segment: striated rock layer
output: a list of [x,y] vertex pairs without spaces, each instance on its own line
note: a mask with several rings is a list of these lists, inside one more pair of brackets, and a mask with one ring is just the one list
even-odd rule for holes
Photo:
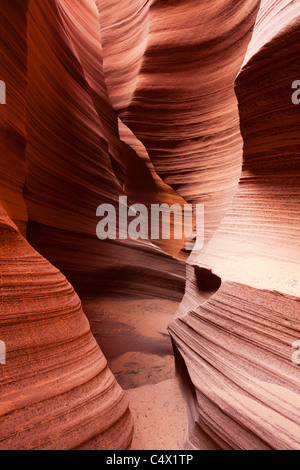
[[[7,84],[7,103],[0,108],[0,338],[7,346],[7,364],[0,367],[0,449],[124,449],[193,447],[199,449],[300,449],[299,369],[292,363],[292,342],[300,338],[299,292],[299,109],[291,100],[293,81],[299,80],[300,2],[285,0],[207,0],[121,0],[87,0],[1,0],[1,79]],[[185,240],[97,240],[97,206],[108,202],[118,209],[119,196],[126,196],[129,204],[205,204],[205,246],[201,251],[195,248],[186,262]],[[168,322],[179,376],[174,377],[172,344],[165,327]],[[100,345],[121,385],[128,390],[125,394],[110,371]],[[182,299],[173,321],[170,315]],[[177,228],[172,220],[171,236]],[[133,416],[137,427],[133,435]]]
[[[298,2],[280,1],[263,1],[244,63],[235,85],[239,106],[241,132],[244,142],[243,170],[238,189],[230,208],[215,235],[201,253],[194,252],[188,260],[189,265],[186,296],[170,329],[174,341],[184,359],[196,393],[193,418],[195,425],[193,441],[201,447],[204,433],[221,449],[300,449],[300,429],[299,370],[292,362],[292,343],[300,337],[299,308],[300,281],[299,262],[299,218],[300,214],[299,169],[299,111],[291,99],[293,82],[299,74],[300,9]],[[199,268],[211,279],[208,300],[200,296],[201,288],[195,281]]]
[[[1,50],[2,77],[7,85],[7,105],[1,107],[1,239],[0,324],[1,340],[6,343],[7,363],[0,371],[1,400],[0,407],[0,449],[15,449],[126,448],[130,444],[133,428],[127,399],[108,368],[107,363],[90,331],[88,322],[81,308],[81,302],[64,276],[28,244],[11,220],[15,221],[24,235],[28,216],[33,211],[23,196],[24,191],[29,199],[29,191],[26,187],[36,176],[31,159],[32,149],[42,137],[47,138],[47,124],[36,110],[32,96],[39,102],[50,122],[55,119],[49,89],[50,77],[41,82],[50,101],[44,100],[31,77],[47,76],[47,69],[38,69],[43,65],[38,59],[33,63],[34,51],[46,59],[44,45],[35,34],[33,24],[39,24],[39,15],[42,8],[49,18],[57,13],[56,1],[46,5],[42,2],[13,2],[3,1],[1,5],[1,30],[4,40]],[[47,191],[47,186],[40,173],[40,213],[44,213],[43,199],[51,196]],[[51,157],[45,148],[39,148],[39,161],[56,171],[51,162]],[[62,47],[67,38],[60,21],[56,30],[60,35],[56,47]],[[54,76],[58,77],[60,72],[52,62]],[[47,209],[46,220],[51,221],[51,211]],[[53,185],[53,179],[48,176],[47,185]],[[28,239],[30,235],[30,222],[27,227]],[[72,120],[74,114],[64,116]],[[61,146],[66,150],[62,139]]]
[[0,122],[1,137],[0,142],[1,157],[0,162],[1,175],[0,196],[1,204],[20,229],[25,233],[27,218],[28,220],[27,209],[23,197],[23,189],[25,182],[25,161],[24,156],[26,145],[26,132],[25,125],[27,76],[26,72],[27,64],[27,14],[28,0],[18,0],[14,3],[4,0],[0,6],[1,20],[0,24],[1,44],[0,54],[1,72],[1,79],[6,85],[6,99],[7,105],[1,105]]
[[27,243],[6,215],[1,212],[1,247],[0,251],[1,267],[1,337],[7,348],[7,366],[1,367],[0,444],[0,449],[50,449],[93,448],[109,449],[113,447],[126,448],[130,443],[132,435],[132,422],[126,397],[107,366],[106,361],[90,331],[89,324],[82,310],[80,300],[64,276]]
[[147,2],[139,0],[125,2],[124,9],[119,9],[119,1],[104,1],[98,0],[102,32],[105,78],[112,102],[125,123],[144,144],[159,176],[189,203],[205,203],[205,235],[208,240],[220,222],[232,198],[240,175],[242,156],[242,140],[239,130],[239,115],[233,85],[247,49],[259,4],[257,0],[240,0],[238,9],[232,1],[205,0],[200,3],[196,0],[178,2],[154,0]]
[[[4,39],[1,49],[2,78],[7,85],[7,105],[1,107],[0,207],[3,214],[1,229],[0,336],[7,346],[7,363],[1,371],[0,447],[4,449],[59,448],[65,449],[76,448],[120,449],[129,447],[133,427],[126,397],[108,369],[106,361],[92,336],[79,299],[66,279],[53,265],[66,275],[77,291],[95,296],[121,294],[154,297],[179,301],[184,291],[184,265],[148,241],[99,241],[96,237],[96,208],[103,202],[117,206],[119,196],[128,195],[128,203],[139,201],[139,194],[146,188],[133,178],[132,168],[138,165],[149,190],[142,202],[185,202],[157,176],[140,143],[123,127],[124,142],[120,140],[118,118],[110,103],[102,70],[102,52],[98,11],[93,0],[38,2],[16,1],[14,8],[8,0],[1,3],[1,32]],[[164,240],[163,245],[167,252],[180,255],[183,241],[171,244]],[[92,327],[96,337],[101,336],[101,321],[96,321]],[[170,352],[170,340],[165,345]]]

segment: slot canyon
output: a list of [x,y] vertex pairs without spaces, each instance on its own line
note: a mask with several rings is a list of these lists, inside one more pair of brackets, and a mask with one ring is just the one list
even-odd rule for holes
[[[0,0],[0,80],[5,86],[5,99],[0,106],[0,341],[5,347],[5,361],[0,362],[0,450],[300,450],[300,355],[293,346],[300,338],[300,107],[292,97],[300,86],[300,1],[294,0]],[[149,210],[153,204],[194,208],[204,206],[203,244],[187,250],[187,238],[175,238],[176,216],[170,218],[170,237],[119,238],[100,240],[96,234],[98,205],[111,205],[119,211],[119,198],[127,196],[128,207],[142,204]]]

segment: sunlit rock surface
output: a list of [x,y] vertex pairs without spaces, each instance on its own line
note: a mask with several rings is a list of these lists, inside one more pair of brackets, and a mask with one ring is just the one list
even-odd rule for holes
[[[238,100],[241,132],[244,142],[242,175],[232,204],[214,236],[202,252],[192,254],[188,262],[187,294],[170,329],[176,344],[185,361],[196,392],[194,444],[201,445],[202,436],[197,432],[205,433],[222,449],[300,449],[299,392],[299,370],[292,362],[292,343],[300,337],[299,296],[299,218],[300,214],[299,171],[299,110],[291,101],[291,85],[299,72],[299,5],[294,2],[267,2],[262,3],[243,66],[235,82],[235,89]],[[195,281],[199,267],[207,270],[211,279],[210,299],[200,302],[201,283]],[[214,276],[221,281],[218,289],[213,289],[213,281]]]
[[[292,363],[292,341],[300,339],[299,277],[299,107],[292,103],[292,83],[299,79],[300,5],[293,0],[202,0],[121,0],[32,0],[0,0],[1,78],[7,86],[7,103],[0,107],[0,339],[7,345],[7,365],[0,365],[0,449],[300,449],[299,368]],[[205,247],[190,254],[185,251],[186,240],[99,240],[96,235],[98,204],[109,203],[118,209],[119,196],[127,196],[129,204],[197,204],[205,204]]]

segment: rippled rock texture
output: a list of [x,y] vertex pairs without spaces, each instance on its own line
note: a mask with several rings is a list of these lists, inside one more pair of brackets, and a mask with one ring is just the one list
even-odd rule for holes
[[[188,262],[187,293],[178,313],[178,318],[170,324],[170,330],[176,344],[185,361],[195,392],[193,414],[195,425],[193,442],[201,448],[204,434],[220,449],[300,449],[300,424],[299,369],[292,362],[292,343],[300,337],[299,294],[299,222],[300,218],[299,165],[299,138],[300,118],[299,109],[291,102],[291,85],[299,73],[299,46],[300,34],[299,3],[264,1],[261,5],[244,62],[235,82],[235,90],[238,102],[241,134],[244,141],[242,175],[231,205],[215,234],[201,253],[193,253]],[[210,277],[210,298],[202,303],[198,301],[203,289],[201,279]],[[199,283],[199,269],[207,269],[207,276],[202,272]]]
[[[154,448],[239,449],[300,449],[299,367],[292,363],[292,341],[300,339],[299,294],[299,170],[300,108],[291,101],[293,81],[299,80],[300,4],[291,0],[147,0],[0,0],[1,79],[7,85],[6,105],[0,105],[0,338],[7,346],[7,364],[0,366],[0,449],[127,449]],[[98,204],[108,203],[118,207],[119,196],[127,196],[129,204],[142,203],[149,207],[152,203],[205,204],[205,248],[186,254],[184,240],[98,240],[96,233]],[[174,378],[174,353],[178,372]]]

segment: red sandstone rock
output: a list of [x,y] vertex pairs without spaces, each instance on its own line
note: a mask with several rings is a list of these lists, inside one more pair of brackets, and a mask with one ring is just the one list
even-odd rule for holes
[[[170,326],[171,333],[180,352],[183,356],[197,396],[194,415],[196,426],[223,449],[300,449],[299,394],[299,371],[291,361],[293,341],[299,337],[299,208],[299,112],[291,100],[291,84],[299,73],[299,6],[292,2],[266,2],[262,3],[243,67],[237,78],[235,88],[239,104],[240,124],[244,145],[243,171],[237,191],[231,206],[214,236],[201,253],[193,253],[188,261],[189,265],[186,294],[175,320]],[[209,277],[221,280],[221,288],[210,290],[211,298],[205,302],[201,296],[203,289],[195,281],[198,268],[213,270]],[[195,430],[193,442],[201,447],[202,438]]]
[[[110,104],[102,72],[102,61],[98,14],[95,4],[91,1],[77,3],[65,1],[49,3],[30,1],[27,13],[27,2],[19,2],[13,10],[10,2],[2,2],[2,33],[5,40],[2,51],[3,62],[7,61],[3,78],[8,86],[7,106],[1,108],[2,147],[1,162],[1,203],[24,233],[28,213],[27,238],[36,249],[66,274],[78,290],[95,292],[140,291],[140,282],[147,279],[149,294],[179,299],[183,288],[184,267],[150,243],[124,242],[100,243],[95,235],[97,205],[106,202],[115,203],[123,192],[122,187],[127,181],[127,154],[139,161],[135,151],[120,141],[117,117]],[[0,448],[127,448],[132,435],[132,423],[126,398],[107,368],[106,362],[90,332],[88,323],[81,309],[79,299],[63,276],[25,242],[6,214],[1,227],[1,301],[0,336],[7,346],[8,363],[1,372],[1,414]],[[171,192],[155,175],[158,195]],[[22,399],[19,390],[26,390]],[[131,193],[136,188],[132,182]],[[144,269],[145,262],[151,269]],[[12,17],[17,23],[10,24]],[[10,261],[12,251],[15,259]],[[173,283],[175,291],[169,290]]]
[[[300,449],[299,397],[299,369],[291,362],[293,340],[300,338],[299,301],[299,109],[291,102],[292,82],[299,78],[299,2],[288,0],[201,1],[129,0],[110,0],[1,0],[1,78],[7,85],[7,105],[1,105],[0,122],[0,337],[7,345],[8,364],[0,369],[0,449],[128,449],[134,431],[127,398],[113,376],[98,345],[102,344],[110,364],[124,388],[137,387],[128,391],[137,428],[131,449],[193,446],[199,449]],[[129,203],[180,203],[204,203],[206,245],[202,251],[195,250],[188,258],[185,295],[169,328],[175,348],[178,377],[173,379],[171,343],[165,332],[169,311],[183,297],[185,269],[184,240],[135,241],[131,240],[99,241],[96,237],[96,207],[102,203],[117,204],[119,196],[126,195]],[[175,427],[173,436],[166,436],[167,426]],[[178,390],[183,387],[187,410]],[[136,379],[129,378],[131,372],[140,374]],[[85,315],[75,289],[84,303]],[[170,409],[176,418],[163,414]],[[161,408],[159,394],[165,394]]]
[[[110,1],[98,1],[102,31],[105,79],[113,104],[124,122],[144,144],[159,176],[189,203],[205,203],[206,213],[206,239],[210,237],[220,222],[234,193],[240,174],[242,155],[242,141],[239,129],[239,117],[233,85],[247,49],[259,4],[258,0],[242,0],[238,8],[229,0],[223,2],[206,0],[199,5],[199,1],[155,1],[145,2],[138,0],[127,2],[124,9],[119,9],[119,1]],[[126,69],[130,73],[119,73],[119,63],[122,71]],[[144,37],[148,30],[146,42]]]
[[126,448],[130,443],[132,435],[132,422],[128,407],[128,401],[108,368],[106,361],[90,331],[88,322],[81,308],[81,301],[63,275],[29,245],[2,211],[1,218],[1,241],[0,248],[1,270],[0,296],[1,306],[1,337],[7,347],[7,365],[1,367],[0,383],[1,389],[0,420],[0,449],[68,449],[82,447],[106,449],[115,448]]

